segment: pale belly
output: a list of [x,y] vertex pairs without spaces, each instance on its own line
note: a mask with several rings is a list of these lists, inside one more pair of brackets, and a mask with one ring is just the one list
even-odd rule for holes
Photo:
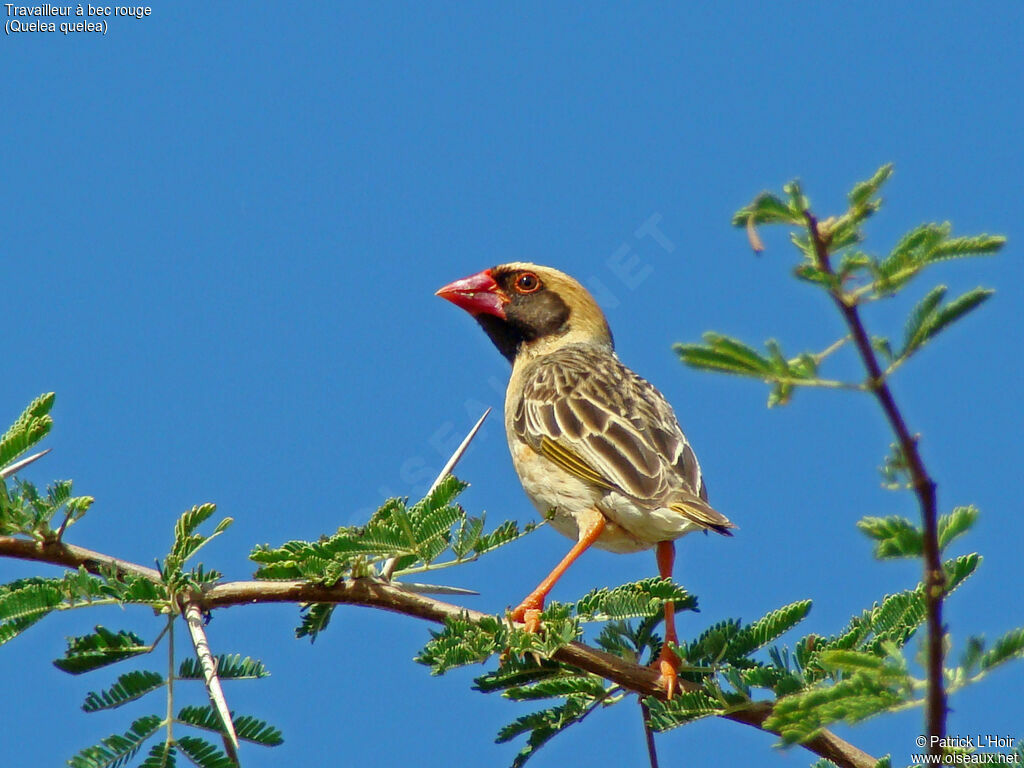
[[554,471],[548,460],[537,455],[530,447],[516,441],[512,450],[514,464],[525,491],[533,504],[558,532],[575,541],[579,536],[578,517],[595,508],[605,516],[607,523],[604,531],[593,546],[618,553],[632,553],[652,548],[660,541],[673,540],[694,530],[700,530],[698,526],[671,509],[648,510],[640,508],[631,500],[618,493],[599,489],[564,471]]

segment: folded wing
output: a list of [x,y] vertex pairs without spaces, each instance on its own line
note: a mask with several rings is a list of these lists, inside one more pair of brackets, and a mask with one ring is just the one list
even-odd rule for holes
[[514,412],[512,428],[518,437],[561,468],[597,487],[622,494],[646,509],[671,509],[704,528],[728,535],[733,524],[709,505],[699,465],[668,403],[656,388],[621,364],[613,354],[583,345],[571,345],[544,357],[525,373],[523,395]]

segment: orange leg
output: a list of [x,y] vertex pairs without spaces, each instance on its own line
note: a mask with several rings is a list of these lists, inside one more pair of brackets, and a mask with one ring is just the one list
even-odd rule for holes
[[574,561],[599,538],[605,527],[606,522],[604,516],[595,510],[594,515],[585,521],[581,520],[579,539],[569,552],[551,572],[511,613],[512,621],[525,623],[525,629],[529,632],[538,632],[540,625],[540,617],[546,597],[557,581]]
[[[678,679],[677,672],[681,664],[679,657],[669,648],[669,643],[678,643],[678,638],[676,632],[674,618],[674,604],[666,601],[664,608],[665,638],[657,663],[663,684],[668,698],[672,698],[678,686]],[[656,555],[660,577],[665,578],[671,578],[673,569],[675,554],[674,541],[662,541],[657,544]]]

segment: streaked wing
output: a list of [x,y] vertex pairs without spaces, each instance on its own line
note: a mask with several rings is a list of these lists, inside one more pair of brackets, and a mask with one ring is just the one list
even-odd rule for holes
[[707,497],[698,462],[666,400],[656,388],[621,364],[613,355],[590,347],[571,345],[544,357],[524,376],[524,391],[513,416],[512,429],[523,441],[563,469],[596,486],[618,491],[646,509],[669,507],[702,526],[722,531],[732,524],[707,504]]

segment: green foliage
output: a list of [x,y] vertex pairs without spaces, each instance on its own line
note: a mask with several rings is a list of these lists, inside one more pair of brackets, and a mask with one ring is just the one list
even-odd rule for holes
[[438,675],[458,666],[483,662],[506,646],[511,631],[509,625],[495,617],[488,617],[476,623],[466,618],[446,618],[442,631],[431,631],[431,639],[415,658],[417,662],[431,667],[432,674]]
[[85,749],[69,760],[69,767],[74,768],[119,768],[133,758],[145,741],[155,734],[162,724],[162,719],[155,714],[136,719],[125,734],[116,734],[103,739],[100,744]]
[[[375,512],[364,526],[341,527],[334,535],[315,542],[291,541],[278,548],[257,547],[250,557],[260,565],[255,577],[266,579],[306,579],[330,585],[341,579],[369,575],[371,565],[393,558],[399,559],[394,576],[433,570],[472,560],[533,530],[535,526],[526,526],[522,533],[513,522],[507,522],[484,534],[484,517],[471,517],[453,501],[467,485],[449,474],[428,496],[411,506],[404,499],[390,498]],[[435,562],[446,551],[451,552],[451,559],[442,563]]]
[[787,404],[792,394],[794,386],[837,386],[838,382],[818,378],[819,364],[832,350],[817,354],[803,353],[791,359],[784,355],[778,342],[771,339],[766,342],[767,356],[739,340],[716,333],[706,332],[704,336],[705,344],[675,344],[674,349],[684,363],[698,369],[756,378],[770,383],[772,387],[768,403],[769,407]]
[[[882,559],[922,556],[924,536],[922,529],[907,519],[900,516],[884,517],[866,517],[857,523],[858,528],[876,542],[874,553],[877,558]],[[978,510],[972,506],[958,506],[948,514],[940,516],[937,522],[939,550],[944,551],[952,541],[970,529],[977,518]]]
[[986,672],[1007,661],[1024,656],[1024,627],[1008,632],[997,640],[991,650],[979,654],[977,665],[982,672]]
[[923,552],[923,534],[920,528],[905,518],[898,516],[891,516],[885,518],[867,517],[856,523],[859,529],[877,542],[874,552],[875,556],[880,559],[907,557],[920,557]]
[[[231,714],[236,733],[239,739],[266,746],[276,746],[283,743],[281,732],[276,728],[263,721],[248,715],[238,716]],[[198,728],[225,734],[224,725],[216,711],[210,706],[188,706],[181,709],[177,716],[179,722]]]
[[944,551],[949,544],[972,527],[978,516],[979,510],[971,504],[970,506],[959,506],[953,509],[949,514],[940,516],[937,523],[938,529],[938,540],[940,551]]
[[12,639],[62,604],[66,598],[59,579],[28,578],[0,586],[0,645]]
[[[249,556],[260,565],[255,574],[256,578],[278,580],[302,579],[332,585],[345,578],[358,578],[376,574],[375,566],[392,558],[396,560],[394,577],[436,570],[472,561],[533,531],[537,527],[531,523],[520,530],[514,522],[508,521],[485,533],[485,517],[471,517],[453,500],[468,486],[449,474],[427,496],[410,506],[408,500],[393,498],[386,501],[363,526],[342,527],[332,536],[316,541],[290,541],[278,548],[258,547]],[[335,607],[325,604],[303,606],[301,623],[296,630],[297,637],[309,637],[313,641],[328,625]],[[438,560],[446,552],[450,553],[449,559]]]
[[[521,766],[541,745],[600,706],[610,706],[623,698],[623,691],[596,676],[550,659],[558,648],[580,636],[580,620],[604,622],[596,641],[599,647],[632,663],[655,659],[663,642],[654,630],[661,621],[666,603],[672,603],[675,610],[696,610],[696,599],[681,587],[668,580],[654,578],[609,589],[595,589],[572,605],[552,603],[542,615],[542,632],[533,635],[494,616],[474,623],[467,616],[447,620],[443,629],[435,632],[416,660],[431,667],[435,675],[457,666],[482,662],[500,653],[499,667],[476,678],[475,688],[486,693],[501,692],[504,697],[516,701],[562,699],[559,703],[516,719],[499,733],[499,742],[529,733],[526,744],[512,764]],[[647,701],[654,729],[662,730],[748,703],[750,685],[786,687],[783,678],[793,675],[752,659],[750,655],[791,629],[807,615],[811,601],[800,601],[773,611],[748,625],[735,620],[716,624],[691,642],[679,644],[679,652],[685,663],[679,676],[702,687],[696,691],[684,691],[668,704],[652,699]]]
[[215,513],[216,505],[208,503],[193,507],[181,515],[175,524],[174,539],[170,553],[166,556],[161,569],[162,581],[175,592],[188,588],[199,590],[219,579],[220,574],[215,572],[206,572],[200,564],[189,573],[184,572],[184,565],[190,559],[203,547],[226,530],[233,522],[232,518],[223,518],[209,536],[198,533],[197,529]]
[[53,422],[49,414],[55,401],[55,394],[51,392],[41,395],[33,400],[0,439],[0,471],[41,441],[51,430]]
[[310,604],[302,606],[300,611],[301,617],[300,625],[295,629],[296,638],[309,637],[311,642],[315,641],[321,632],[327,628],[336,606],[332,604],[318,603],[320,604]]
[[672,602],[676,610],[696,610],[697,602],[695,597],[669,579],[651,578],[610,589],[606,588],[595,589],[579,600],[574,607],[575,614],[581,621],[607,621],[613,619],[659,616],[666,602]]
[[497,743],[503,743],[511,740],[524,733],[530,733],[526,744],[512,761],[512,768],[520,768],[548,741],[569,726],[579,722],[602,703],[602,698],[596,698],[586,694],[567,696],[564,703],[523,716],[501,729],[496,739]]
[[[230,679],[257,679],[269,676],[269,672],[261,661],[242,656],[238,654],[223,654],[215,657],[216,668],[218,677],[223,680]],[[178,679],[203,680],[204,676],[200,663],[195,657],[187,657],[180,664],[177,675]]]
[[82,706],[84,712],[93,712],[105,709],[113,709],[121,706],[165,685],[164,677],[160,674],[155,672],[141,670],[126,673],[120,676],[115,684],[108,689],[99,693],[89,692]]
[[813,604],[809,599],[795,602],[771,612],[751,624],[741,628],[730,640],[723,653],[723,657],[734,661],[745,657],[775,640],[801,622],[808,614]]
[[883,479],[882,486],[888,490],[907,490],[913,487],[909,466],[902,447],[897,442],[890,445],[890,453],[884,460],[880,471]]
[[226,755],[221,749],[201,738],[187,736],[176,739],[176,746],[190,761],[200,768],[237,768],[237,763]]
[[947,288],[941,284],[928,293],[914,308],[907,322],[903,347],[898,357],[905,358],[920,348],[946,328],[976,308],[993,295],[994,291],[980,288],[976,288],[941,306]]
[[144,761],[140,764],[139,768],[175,768],[176,764],[176,751],[173,745],[166,742],[162,742],[155,745],[151,748]]
[[46,488],[45,493],[40,493],[36,486],[29,482],[14,480],[11,488],[7,488],[5,481],[0,481],[0,535],[26,535],[38,540],[51,540],[58,537],[53,525],[54,518],[60,515],[63,519],[57,528],[61,531],[81,518],[88,510],[95,500],[89,496],[72,497],[72,482],[67,480],[57,482]]
[[901,669],[885,667],[871,672],[857,672],[833,685],[815,688],[783,697],[775,704],[772,714],[764,723],[765,728],[778,732],[784,745],[807,741],[823,727],[839,721],[855,723],[886,711],[902,706],[910,693],[910,677]]
[[514,759],[513,766],[522,766],[537,750],[565,728],[581,720],[600,706],[607,706],[621,700],[623,695],[617,686],[610,685],[597,676],[581,672],[569,666],[548,660],[505,654],[498,669],[477,679],[475,689],[485,692],[501,691],[504,698],[516,701],[536,701],[562,698],[562,702],[520,717],[500,730],[497,739],[498,743],[507,742],[523,734],[529,734],[526,744]]
[[60,669],[71,674],[80,674],[142,654],[148,653],[152,648],[134,633],[122,630],[116,633],[101,626],[97,625],[94,632],[88,635],[68,639],[68,646],[63,659],[57,659],[52,663]]
[[656,731],[664,731],[705,717],[722,714],[728,709],[721,700],[715,698],[702,691],[691,691],[678,694],[670,702],[652,697],[646,697],[643,702],[648,706],[650,726]]
[[[914,277],[932,265],[951,259],[990,254],[1000,250],[1006,239],[988,235],[952,237],[950,224],[923,224],[905,235],[887,255],[879,257],[853,247],[864,241],[863,223],[881,207],[880,189],[892,174],[892,165],[884,165],[869,179],[855,185],[848,196],[848,209],[840,215],[819,222],[810,214],[809,203],[797,181],[785,186],[782,198],[765,192],[735,214],[733,225],[746,228],[755,250],[764,250],[754,229],[755,225],[782,224],[794,230],[790,238],[802,256],[794,275],[834,296],[843,306],[855,308],[860,304],[896,295]],[[710,332],[704,334],[705,344],[678,344],[675,348],[683,362],[696,369],[759,378],[770,385],[769,406],[788,403],[796,387],[809,386],[872,390],[879,382],[847,382],[820,378],[818,370],[823,359],[846,340],[840,339],[822,354],[804,353],[791,357],[783,355],[777,341],[767,341],[768,354],[761,354],[745,342]],[[871,337],[872,348],[885,359],[887,376],[934,337],[987,300],[993,292],[978,287],[943,305],[946,289],[941,285],[930,292],[910,313],[899,352],[894,352],[892,343],[884,336]],[[893,481],[892,472],[900,466],[896,461],[887,469],[887,481]]]

